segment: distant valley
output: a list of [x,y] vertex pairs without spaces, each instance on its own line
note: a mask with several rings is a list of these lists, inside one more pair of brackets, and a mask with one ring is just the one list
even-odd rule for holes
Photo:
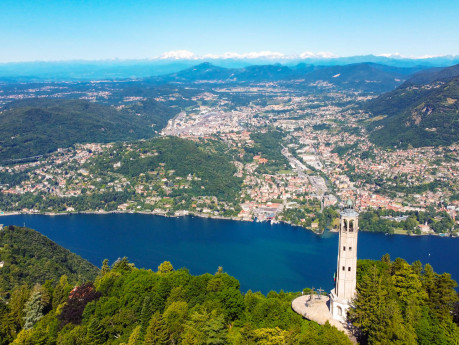
[[288,65],[219,66],[209,63],[202,63],[176,72],[139,79],[83,81],[29,82],[6,81],[1,85],[0,142],[0,211],[7,213],[139,212],[172,216],[187,215],[290,223],[321,233],[327,228],[336,228],[337,210],[346,199],[353,198],[360,212],[363,230],[388,233],[456,235],[459,229],[455,219],[459,204],[458,111],[458,67],[394,66],[366,62],[335,66],[304,64]]

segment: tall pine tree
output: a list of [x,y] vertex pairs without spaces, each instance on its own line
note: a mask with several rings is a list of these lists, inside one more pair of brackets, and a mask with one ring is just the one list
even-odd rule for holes
[[145,337],[144,341],[144,345],[167,345],[169,342],[169,336],[166,325],[160,313],[156,312],[152,317],[147,328]]
[[43,312],[42,293],[39,289],[32,292],[32,293],[28,301],[26,302],[24,310],[24,324],[23,328],[26,330],[31,329],[43,316]]
[[107,335],[105,330],[103,326],[102,326],[97,318],[92,318],[89,323],[87,329],[87,343],[91,345],[100,345],[105,343],[107,339]]
[[131,334],[128,341],[128,345],[137,345],[140,341],[140,337],[141,327],[140,325],[136,327]]

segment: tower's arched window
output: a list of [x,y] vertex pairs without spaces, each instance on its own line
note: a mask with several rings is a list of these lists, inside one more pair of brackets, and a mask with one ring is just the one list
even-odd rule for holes
[[347,219],[344,219],[343,223],[344,227],[344,231],[347,231],[348,229],[348,223]]
[[354,230],[354,222],[355,221],[351,220],[349,222],[349,232],[353,232]]

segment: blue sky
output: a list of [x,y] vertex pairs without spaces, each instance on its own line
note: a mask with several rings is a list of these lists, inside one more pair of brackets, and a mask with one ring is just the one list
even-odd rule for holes
[[0,0],[0,62],[16,61],[94,59],[138,59],[153,58],[170,51],[185,50],[198,55],[212,54],[220,55],[226,52],[246,53],[264,51],[280,52],[287,55],[293,55],[305,52],[330,52],[337,56],[396,53],[406,56],[459,55],[459,27],[458,23],[459,1],[435,0],[398,1],[386,0],[297,1],[221,0],[198,1],[174,0],[121,0],[29,0]]

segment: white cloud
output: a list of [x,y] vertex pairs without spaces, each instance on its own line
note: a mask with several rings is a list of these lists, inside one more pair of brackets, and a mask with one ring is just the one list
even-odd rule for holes
[[168,59],[172,60],[189,59],[195,59],[197,58],[194,53],[187,50],[177,50],[173,51],[165,52],[159,56],[159,59]]
[[215,59],[271,59],[271,60],[288,59],[320,58],[332,58],[337,56],[329,52],[321,52],[315,53],[309,52],[305,52],[299,55],[287,55],[281,52],[269,51],[263,51],[242,53],[234,52],[226,52],[222,54],[213,54],[197,55],[190,51],[186,50],[175,50],[166,52],[160,55],[157,59],[167,59],[174,60],[185,59],[192,60]]
[[220,55],[214,54],[206,54],[201,57],[204,59],[219,59],[220,57]]
[[402,58],[401,54],[397,52],[395,53],[388,53],[376,54],[375,56],[390,58]]
[[337,56],[330,52],[321,52],[315,53],[307,51],[302,53],[298,56],[300,59],[315,58],[335,58],[339,56]]
[[261,51],[259,52],[238,53],[236,52],[226,52],[222,54],[208,54],[200,56],[200,58],[205,59],[257,59],[261,58],[270,59],[282,59],[288,57],[284,54],[279,52],[265,51]]
[[190,51],[186,50],[175,50],[166,52],[160,55],[157,59],[163,59],[178,60],[182,59],[193,60],[218,59],[282,59],[286,59],[290,57],[280,52],[267,51],[253,52],[244,53],[230,52],[226,52],[222,54],[213,54],[197,55]]
[[259,51],[261,52],[257,52],[241,53],[243,54],[237,53],[227,53],[223,54],[224,59],[225,58],[231,58],[250,59],[264,58],[269,59],[282,59],[286,57],[285,54],[279,52],[265,51]]
[[[424,56],[414,57],[410,57],[413,59],[427,59],[431,58],[442,57],[442,55],[422,55]],[[445,57],[444,55],[443,57]]]
[[[284,53],[272,51],[263,51],[242,53],[234,52],[227,52],[220,54],[209,54],[199,55],[187,50],[176,50],[165,52],[155,59],[166,60],[215,60],[220,59],[251,60],[255,59],[278,60],[289,60],[308,59],[312,58],[319,59],[327,59],[338,58],[338,56],[330,52],[317,52],[317,53],[306,51],[299,54],[286,55]],[[404,56],[397,52],[395,53],[387,53],[375,54],[375,56],[381,57],[401,59],[405,58],[410,59],[422,59],[438,57],[434,55],[428,55],[416,57],[414,56]]]
[[395,52],[397,53],[390,53],[376,54],[375,56],[390,58],[409,59],[426,59],[440,57],[444,57],[446,56],[438,55],[433,55],[413,56],[406,56],[399,54],[401,53]]

